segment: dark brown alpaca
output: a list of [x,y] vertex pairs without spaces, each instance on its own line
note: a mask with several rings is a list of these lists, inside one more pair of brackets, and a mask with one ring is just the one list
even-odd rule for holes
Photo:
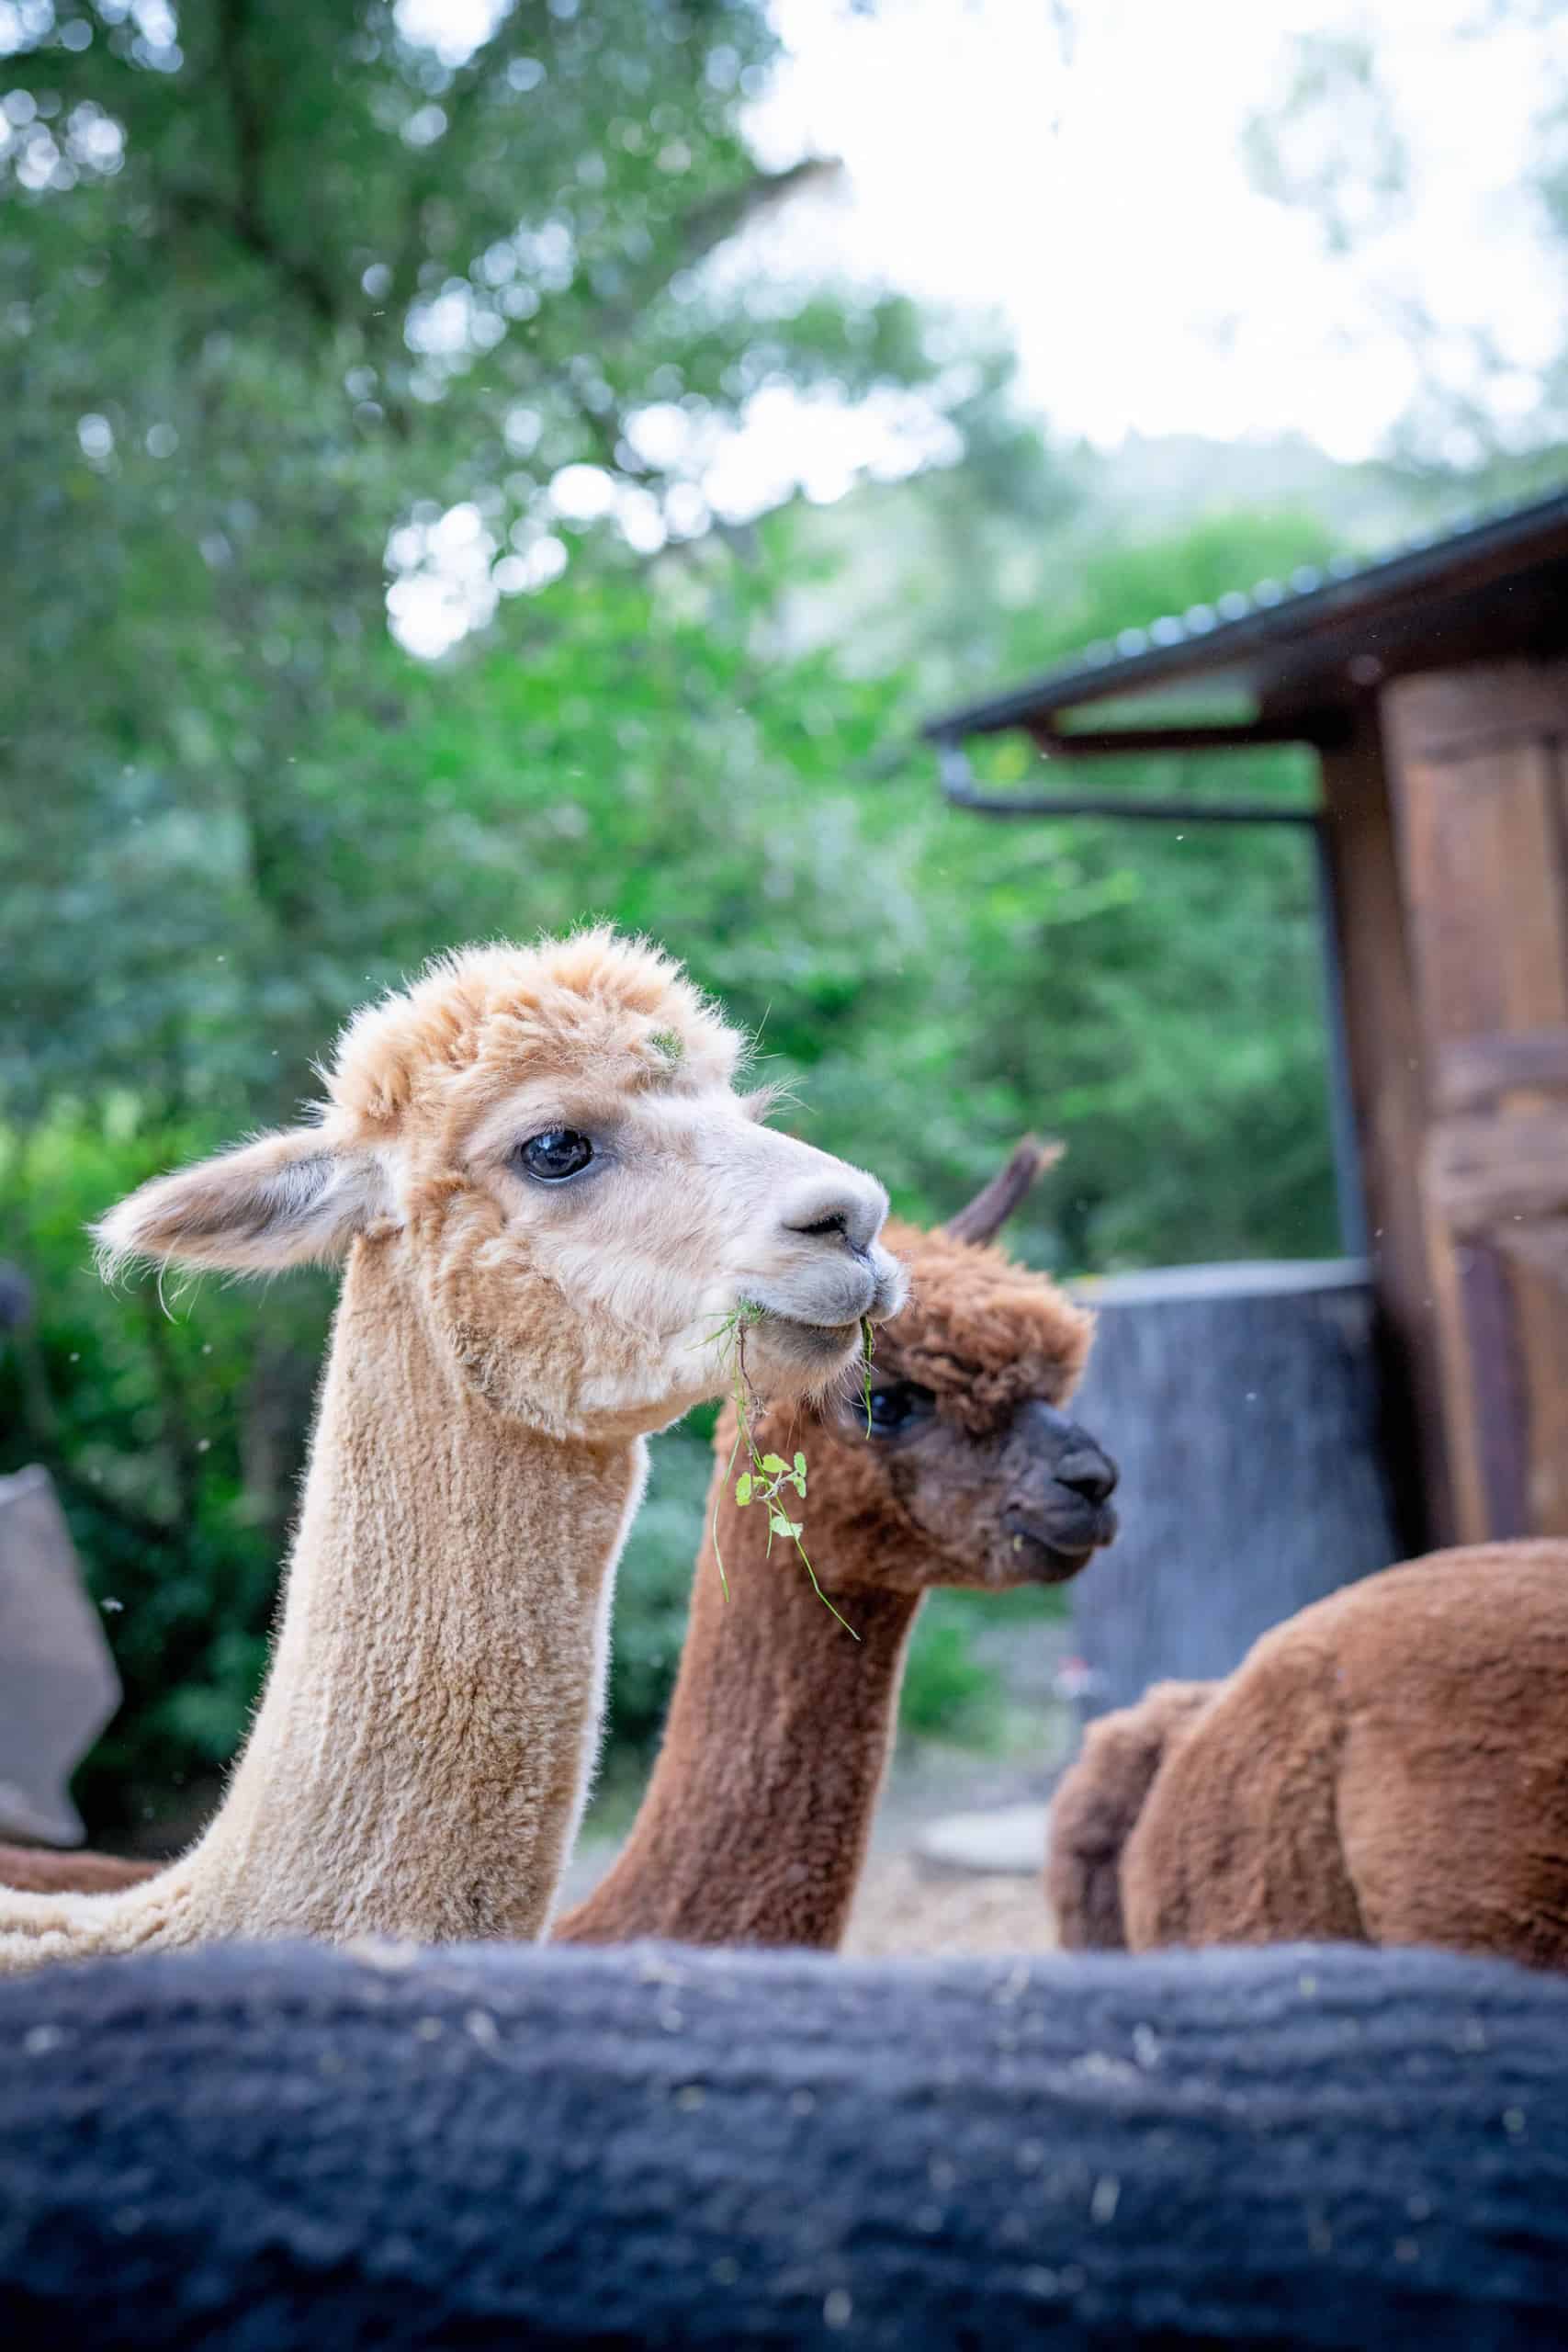
[[1330,1939],[1443,1946],[1550,1967],[1568,1967],[1568,1541],[1542,1540],[1450,1550],[1383,1572],[1319,1601],[1265,1635],[1233,1676],[1216,1684],[1156,1684],[1141,1702],[1094,1725],[1054,1805],[1047,1889],[1069,1948]]
[[[861,1396],[759,1419],[758,1448],[808,1455],[806,1542],[821,1580],[860,1638],[854,1641],[818,1599],[793,1548],[767,1544],[766,1513],[734,1504],[730,1414],[716,1434],[716,1473],[682,1663],[660,1756],[625,1851],[597,1892],[557,1923],[555,1939],[601,1943],[655,1934],[690,1942],[837,1946],[852,1899],[893,1737],[905,1649],[925,1589],[942,1584],[992,1589],[1070,1577],[1114,1531],[1114,1466],[1062,1409],[1087,1356],[1093,1319],[1047,1281],[986,1246],[1055,1154],[1030,1141],[943,1231],[892,1227],[887,1246],[910,1264],[913,1302],[877,1334],[870,1438]],[[0,1883],[56,1892],[147,1874],[148,1866],[0,1846]],[[713,1547],[714,1507],[731,1597],[726,1603]]]
[[[877,1333],[870,1438],[862,1396],[768,1414],[755,1429],[760,1451],[808,1457],[806,1542],[823,1586],[860,1637],[853,1641],[815,1594],[795,1554],[776,1541],[768,1557],[766,1514],[734,1503],[731,1415],[718,1428],[709,1524],[694,1576],[689,1628],[660,1758],[626,1849],[598,1890],[557,1924],[555,1940],[602,1943],[650,1934],[690,1943],[837,1947],[845,1928],[893,1738],[904,1653],[924,1591],[940,1584],[990,1589],[1070,1577],[1113,1532],[1113,1465],[1062,1409],[1087,1357],[1092,1320],[1051,1283],[986,1246],[1045,1160],[1038,1147],[1023,1146],[1002,1175],[945,1232],[890,1227],[887,1244],[911,1269],[911,1304]],[[713,1510],[731,1594],[725,1601],[713,1544]]]

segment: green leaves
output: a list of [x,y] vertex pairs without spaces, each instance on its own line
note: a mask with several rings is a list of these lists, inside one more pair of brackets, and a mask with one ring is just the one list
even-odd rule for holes
[[[818,1600],[853,1638],[859,1637],[822,1589],[803,1542],[804,1521],[792,1518],[778,1499],[787,1488],[805,1500],[808,1468],[804,1452],[796,1451],[791,1464],[775,1453],[761,1453],[752,1433],[751,1397],[745,1372],[744,1345],[746,1329],[759,1318],[761,1310],[744,1304],[721,1321],[720,1333],[731,1353],[731,1390],[738,1430],[721,1486],[728,1480],[744,1448],[750,1466],[736,1476],[733,1491],[738,1509],[760,1502],[767,1511],[769,1554],[775,1537],[793,1543]],[[724,1598],[729,1600],[729,1587],[718,1535],[718,1504],[716,1498],[710,1531]]]

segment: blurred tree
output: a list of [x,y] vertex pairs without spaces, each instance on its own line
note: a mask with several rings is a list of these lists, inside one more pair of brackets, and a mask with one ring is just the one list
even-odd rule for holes
[[[1409,469],[1461,485],[1472,499],[1523,493],[1559,478],[1568,427],[1568,333],[1543,356],[1534,336],[1529,348],[1505,349],[1491,330],[1438,311],[1409,277],[1409,244],[1400,235],[1427,199],[1427,176],[1441,173],[1444,156],[1417,113],[1429,90],[1432,51],[1446,50],[1452,60],[1509,43],[1522,85],[1535,92],[1531,136],[1495,200],[1511,206],[1522,194],[1541,242],[1542,310],[1562,315],[1568,265],[1568,10],[1563,0],[1447,0],[1426,15],[1374,29],[1359,16],[1293,36],[1283,85],[1251,119],[1246,144],[1251,176],[1261,192],[1311,214],[1329,254],[1371,258],[1379,266],[1368,283],[1378,325],[1395,334],[1410,355],[1417,387],[1393,440],[1393,453]],[[1391,54],[1402,40],[1416,44],[1396,64]],[[1417,56],[1427,71],[1409,71]]]
[[[397,669],[382,656],[383,595],[427,650],[560,564],[559,500],[598,503],[644,552],[709,525],[682,452],[768,385],[835,386],[844,398],[931,376],[915,312],[897,298],[849,301],[810,288],[780,301],[714,278],[702,265],[758,213],[831,166],[760,173],[737,127],[772,40],[755,0],[480,6],[461,16],[482,38],[454,43],[450,9],[330,0],[302,16],[231,0],[176,17],[163,0],[5,4],[0,236],[9,302],[0,317],[0,396],[15,426],[0,447],[0,490],[17,623],[0,650],[0,859],[28,880],[10,910],[15,978],[4,1083],[24,1098],[126,1069],[167,1110],[256,1102],[387,960],[345,934],[321,876],[349,849],[344,810],[285,788],[325,724],[354,711],[369,733],[397,725]],[[649,457],[650,414],[675,442],[662,464]]]

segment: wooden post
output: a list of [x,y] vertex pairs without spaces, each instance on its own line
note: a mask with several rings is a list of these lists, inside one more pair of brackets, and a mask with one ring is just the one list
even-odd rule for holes
[[1375,708],[1364,702],[1348,741],[1322,754],[1324,816],[1320,833],[1337,914],[1347,1046],[1367,1206],[1368,1258],[1375,1301],[1373,1340],[1380,1365],[1393,1491],[1404,1550],[1451,1540],[1454,1528],[1444,1407],[1420,1173],[1427,1114],[1424,1045],[1416,1007],[1391,805]]
[[1568,664],[1515,663],[1406,678],[1385,691],[1383,711],[1428,1092],[1428,1123],[1419,1178],[1440,1340],[1440,1363],[1457,1531],[1462,1538],[1568,1533],[1568,795],[1562,746],[1568,738]]

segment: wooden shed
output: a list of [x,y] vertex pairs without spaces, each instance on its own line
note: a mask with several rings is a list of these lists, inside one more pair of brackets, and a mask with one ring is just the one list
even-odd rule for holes
[[[1568,493],[1558,493],[1404,546],[1382,560],[1303,572],[1122,635],[1019,689],[945,714],[929,723],[950,800],[989,815],[1114,814],[1278,822],[1277,807],[1132,802],[1084,790],[1085,763],[1110,753],[1193,752],[1288,741],[1314,748],[1321,779],[1320,805],[1307,816],[1319,843],[1340,1069],[1341,1197],[1350,1246],[1367,1250],[1382,1327],[1384,1362],[1409,1433],[1405,1476],[1430,1541],[1568,1532]],[[968,739],[1021,729],[1051,758],[1055,790],[1019,797],[977,788],[964,751]],[[1220,695],[1248,714],[1219,723],[1172,715],[1173,699]]]

